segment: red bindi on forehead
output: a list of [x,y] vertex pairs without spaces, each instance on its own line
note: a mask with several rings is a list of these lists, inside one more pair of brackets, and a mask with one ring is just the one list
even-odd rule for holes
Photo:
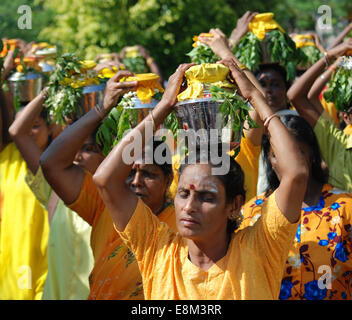
[[191,190],[195,190],[195,186],[192,184],[190,184],[189,189]]

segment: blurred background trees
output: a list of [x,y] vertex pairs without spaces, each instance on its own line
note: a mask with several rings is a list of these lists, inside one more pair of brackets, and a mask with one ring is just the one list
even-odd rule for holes
[[[236,25],[237,19],[248,10],[262,12],[275,12],[275,18],[287,32],[309,30],[314,30],[316,21],[319,16],[318,7],[323,4],[329,5],[332,10],[333,35],[342,30],[352,18],[352,0],[265,0],[201,0],[58,0],[3,0],[0,4],[0,37],[21,38],[27,41],[47,41],[58,46],[59,52],[76,52],[83,58],[94,58],[98,53],[119,52],[125,45],[143,44],[158,63],[167,78],[173,72],[178,64],[190,61],[186,55],[192,48],[192,37],[202,32],[206,32],[213,27],[220,27],[228,36]],[[32,8],[32,30],[21,30],[16,26],[19,15],[16,8],[26,3]]]

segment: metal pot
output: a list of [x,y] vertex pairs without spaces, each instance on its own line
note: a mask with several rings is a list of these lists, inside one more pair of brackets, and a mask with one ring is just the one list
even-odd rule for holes
[[90,85],[83,88],[83,95],[77,109],[78,109],[77,116],[81,117],[92,109],[98,104],[102,103],[104,98],[104,93],[106,84],[104,83],[99,83],[101,84],[94,85]]
[[42,90],[43,80],[42,76],[38,73],[32,72],[25,73],[16,72],[11,75],[8,79],[9,86],[11,94],[13,98],[17,96],[20,102],[28,102],[34,99],[40,92]]
[[134,109],[138,111],[138,123],[142,121],[156,105],[157,105],[158,101],[154,99],[151,99],[151,101],[147,103],[142,103],[140,99],[137,97],[136,97],[131,98],[131,99],[134,105],[133,107],[124,109]]
[[[220,110],[221,101],[215,101],[210,98],[203,99],[199,99],[187,100],[177,103],[174,110],[179,123],[179,127],[190,133],[193,131],[201,142],[207,141],[210,143],[219,143],[217,142],[230,143],[235,146],[240,143],[243,125],[243,123],[239,132],[233,132],[232,127],[232,119],[225,124],[224,118]],[[212,129],[217,129],[211,134]]]

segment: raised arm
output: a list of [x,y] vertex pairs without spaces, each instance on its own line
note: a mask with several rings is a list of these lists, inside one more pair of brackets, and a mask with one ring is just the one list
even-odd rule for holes
[[248,79],[242,70],[240,69],[231,61],[221,61],[229,67],[232,75],[240,89],[242,95],[249,100],[252,105],[256,110],[266,126],[270,140],[271,146],[277,160],[277,164],[280,168],[281,175],[280,180],[280,184],[276,192],[276,201],[280,209],[286,217],[292,223],[299,221],[302,203],[305,194],[308,177],[308,166],[297,145],[294,139],[280,120],[273,112],[260,92]]
[[329,81],[331,77],[334,70],[335,70],[342,59],[342,57],[337,58],[335,62],[324,71],[315,81],[312,86],[307,95],[308,99],[314,106],[319,113],[323,112],[323,108],[320,102],[319,96],[326,85]]
[[[265,92],[256,78],[252,72],[243,66],[240,62],[234,55],[227,44],[227,40],[225,34],[219,29],[210,29],[209,33],[213,34],[213,37],[199,37],[200,41],[208,45],[213,51],[216,55],[222,59],[231,60],[238,66],[242,66],[244,72],[246,76],[258,90],[262,93],[263,97],[265,96]],[[262,136],[264,132],[263,122],[255,110],[250,110],[249,113],[252,119],[258,124],[258,128],[245,129],[246,137],[250,140],[253,145],[257,146],[261,145]]]
[[11,71],[15,68],[14,55],[14,50],[10,50],[7,54],[3,65],[3,70],[0,70],[1,71],[1,82],[0,84],[2,85]]
[[352,38],[348,41],[339,45],[338,46],[327,51],[327,55],[319,60],[311,67],[299,78],[293,84],[288,91],[287,95],[289,99],[302,117],[303,117],[314,127],[320,116],[323,111],[322,107],[317,108],[308,98],[308,94],[313,84],[316,80],[318,76],[320,76],[327,66],[326,63],[326,58],[330,64],[334,62],[338,57],[346,53],[347,51],[352,50]]
[[131,76],[132,73],[125,71],[119,71],[108,81],[105,93],[103,104],[92,109],[81,118],[63,131],[53,142],[40,158],[40,163],[42,167],[44,175],[49,183],[61,199],[67,204],[72,204],[78,198],[84,178],[84,173],[83,169],[73,163],[76,154],[80,149],[84,142],[100,123],[103,117],[109,113],[111,109],[115,106],[120,96],[136,87],[136,82],[119,82],[120,78]]
[[350,23],[334,40],[330,45],[328,48],[328,50],[333,48],[340,44],[349,33],[352,29],[352,23]]
[[93,178],[99,190],[101,196],[111,216],[114,223],[119,231],[123,231],[127,225],[135,210],[139,198],[130,190],[126,183],[126,180],[130,173],[132,167],[132,163],[125,163],[123,154],[131,144],[140,138],[141,144],[135,143],[140,150],[133,150],[135,159],[142,154],[146,141],[153,137],[153,128],[158,127],[171,111],[176,102],[176,98],[182,83],[184,77],[184,73],[192,64],[184,64],[179,66],[175,73],[169,79],[167,87],[160,102],[147,117],[125,136],[120,141],[101,164],[97,170]]
[[26,162],[29,169],[35,175],[39,167],[39,163],[40,157],[43,151],[37,143],[34,137],[31,133],[33,126],[34,126],[43,107],[43,103],[45,102],[47,95],[48,88],[46,88],[35,98],[19,113],[10,127],[9,132],[13,140],[16,144],[23,157]]
[[249,30],[249,24],[252,20],[258,13],[259,12],[255,12],[247,11],[242,17],[237,20],[237,24],[235,30],[234,28],[229,38],[229,42],[230,46],[232,49],[238,44],[241,39]]
[[139,51],[146,61],[147,64],[151,72],[158,75],[159,77],[159,81],[163,86],[164,80],[164,79],[161,71],[159,67],[152,57],[150,55],[147,50],[147,49],[140,45],[137,45]]

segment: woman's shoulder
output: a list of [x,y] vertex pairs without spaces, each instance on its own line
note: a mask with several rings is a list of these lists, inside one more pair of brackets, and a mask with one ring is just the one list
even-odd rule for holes
[[337,201],[346,201],[346,203],[352,203],[352,193],[349,192],[345,190],[342,190],[329,184],[325,184],[323,187],[322,192],[322,197],[324,200],[326,205],[333,203]]

